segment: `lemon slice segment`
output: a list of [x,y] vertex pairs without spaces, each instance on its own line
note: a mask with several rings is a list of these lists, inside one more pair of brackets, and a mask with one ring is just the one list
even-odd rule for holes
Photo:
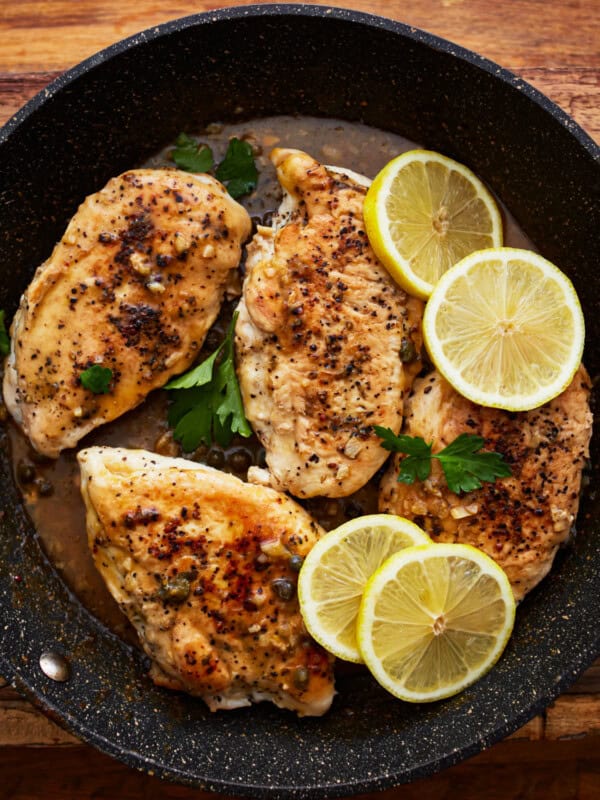
[[473,251],[503,245],[501,216],[493,197],[476,175],[465,166],[436,152],[423,150],[413,150],[404,153],[387,164],[374,180],[365,198],[364,215],[366,230],[374,252],[400,286],[413,295],[426,301],[440,277],[452,266]]
[[360,517],[350,521],[324,535],[310,551],[301,568],[298,581],[298,594],[301,612],[307,629],[314,639],[337,657],[361,664],[362,659],[356,640],[356,619],[364,588],[370,576],[394,553],[409,546],[430,543],[429,537],[414,523],[395,515],[375,514]]
[[423,322],[424,340],[433,363],[459,393],[478,404],[513,411],[529,410],[540,406],[557,396],[569,385],[581,361],[585,336],[584,318],[576,292],[570,281],[558,268],[536,253],[512,248],[497,248],[471,254],[445,274],[436,286],[426,307]]
[[377,681],[396,697],[411,702],[428,702],[446,698],[466,688],[486,673],[500,657],[512,631],[515,614],[515,604],[509,581],[500,567],[485,554],[468,545],[452,544],[435,544],[428,547],[411,547],[393,555],[368,581],[360,608],[357,629],[359,645],[365,662]]

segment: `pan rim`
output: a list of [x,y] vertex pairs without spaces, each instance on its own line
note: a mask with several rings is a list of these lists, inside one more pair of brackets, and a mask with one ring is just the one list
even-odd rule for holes
[[600,159],[600,147],[583,128],[559,106],[521,77],[484,56],[429,32],[383,16],[337,6],[310,5],[297,3],[259,3],[243,6],[226,7],[174,19],[146,29],[116,42],[93,54],[67,70],[52,81],[35,95],[0,128],[0,146],[37,109],[51,100],[56,93],[74,82],[81,76],[124,52],[176,32],[206,24],[255,17],[312,17],[342,21],[389,31],[455,57],[492,75],[527,97],[550,114],[596,159]]

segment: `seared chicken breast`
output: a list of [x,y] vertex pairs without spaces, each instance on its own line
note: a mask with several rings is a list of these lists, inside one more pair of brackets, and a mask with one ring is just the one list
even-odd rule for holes
[[512,476],[483,484],[481,489],[457,496],[448,489],[439,462],[433,459],[431,475],[427,480],[408,485],[397,481],[402,455],[394,456],[381,484],[379,510],[404,516],[420,524],[435,541],[468,543],[484,551],[505,570],[518,601],[548,573],[559,545],[568,538],[578,510],[582,470],[589,454],[592,420],[589,404],[590,384],[586,370],[581,367],[568,388],[550,403],[529,412],[512,413],[479,406],[460,396],[436,371],[416,381],[405,408],[406,420],[403,433],[433,442],[433,453],[441,450],[462,433],[478,434],[485,439],[484,449],[500,452],[511,467]]
[[402,399],[419,365],[421,303],[409,297],[394,283],[369,246],[363,223],[364,178],[319,164],[307,154],[297,150],[275,149],[271,156],[286,195],[272,228],[260,227],[249,247],[236,331],[239,378],[246,414],[265,449],[269,477],[250,472],[249,479],[266,481],[301,498],[317,496],[339,497],[349,495],[365,484],[387,457],[371,427],[377,424],[400,430]]
[[200,696],[212,710],[236,708],[266,699],[302,715],[321,715],[329,708],[334,694],[332,660],[307,634],[300,616],[295,584],[300,563],[323,530],[291,499],[268,488],[245,484],[236,477],[193,462],[159,456],[146,451],[93,447],[79,453],[89,541],[95,562],[110,591],[137,630],[143,648],[153,661],[151,676],[158,685]]
[[[40,266],[23,296],[12,325],[11,350],[6,363],[3,400],[38,452],[55,458],[62,449],[73,446],[88,432],[139,404],[151,390],[163,385],[171,376],[185,370],[198,354],[208,329],[217,316],[230,273],[239,265],[242,244],[249,234],[251,225],[247,212],[228,195],[221,183],[206,175],[194,175],[174,170],[138,169],[111,179],[104,189],[86,199],[75,214],[49,259]],[[81,384],[80,374],[95,364],[112,370],[108,392],[95,394]]]

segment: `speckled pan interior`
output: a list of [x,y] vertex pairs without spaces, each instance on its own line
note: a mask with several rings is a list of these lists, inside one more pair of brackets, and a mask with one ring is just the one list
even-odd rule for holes
[[[600,245],[599,149],[563,112],[526,84],[489,62],[448,42],[384,19],[327,7],[270,5],[223,10],[175,21],[113,46],[70,71],[32,101],[0,133],[0,305],[11,315],[36,266],[45,258],[82,198],[119,172],[139,162],[179,133],[209,121],[293,112],[347,118],[392,130],[468,163],[498,193],[542,252],[570,274],[582,299],[587,322],[586,364],[594,377],[600,368],[600,284],[596,275]],[[260,797],[324,798],[376,790],[428,775],[473,754],[516,729],[569,685],[600,651],[600,517],[595,488],[584,497],[575,541],[560,554],[550,577],[521,604],[513,637],[503,658],[487,677],[454,699],[427,706],[407,705],[394,700],[365,676],[342,678],[332,711],[323,719],[298,719],[267,704],[245,710],[211,715],[201,702],[151,686],[141,657],[104,629],[70,595],[43,556],[12,481],[4,438],[0,462],[3,512],[0,521],[0,671],[48,713],[80,737],[137,768],[180,782],[220,791]],[[48,649],[64,653],[71,665],[71,680],[61,684],[50,682],[37,667],[40,654]],[[592,488],[597,478],[597,432],[593,458]]]

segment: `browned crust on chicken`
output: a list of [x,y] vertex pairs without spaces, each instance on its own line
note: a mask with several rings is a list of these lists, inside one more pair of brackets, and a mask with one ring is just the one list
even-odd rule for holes
[[[398,432],[402,421],[402,396],[412,382],[418,358],[409,367],[402,363],[399,352],[420,351],[421,303],[407,296],[393,281],[373,253],[365,232],[363,218],[364,187],[348,176],[330,170],[299,150],[274,150],[272,156],[281,183],[289,197],[283,205],[289,211],[286,225],[260,229],[248,249],[247,271],[236,329],[239,377],[247,417],[264,446],[272,485],[300,497],[349,495],[365,484],[387,457],[371,427],[382,424]],[[290,197],[296,206],[290,214]]]
[[89,541],[96,565],[116,600],[138,631],[142,645],[153,662],[151,677],[159,685],[201,697],[212,710],[238,707],[266,699],[303,715],[323,715],[334,698],[332,660],[307,634],[301,618],[295,589],[298,564],[323,531],[298,504],[272,489],[245,484],[236,477],[193,462],[159,456],[146,451],[94,447],[79,453]]
[[416,381],[405,408],[406,418],[404,433],[434,442],[433,451],[438,452],[462,433],[477,434],[485,438],[485,449],[501,452],[513,471],[511,477],[484,484],[481,489],[457,496],[447,488],[439,462],[434,459],[430,479],[409,485],[397,481],[401,456],[394,456],[381,484],[379,510],[404,516],[420,524],[435,541],[472,544],[490,555],[507,573],[516,599],[520,600],[548,573],[559,545],[568,538],[578,510],[582,470],[589,455],[589,445],[592,429],[592,417],[589,407],[590,381],[582,366],[568,388],[551,402],[530,412],[512,413],[476,405],[460,396],[436,371]]
[[[51,457],[75,444],[89,431],[139,404],[151,390],[162,385],[173,375],[187,369],[198,353],[208,330],[218,313],[229,275],[239,264],[242,243],[250,233],[250,220],[245,210],[230,198],[223,186],[212,177],[171,170],[134,169],[110,180],[101,191],[87,198],[77,211],[49,259],[37,271],[23,297],[12,326],[11,351],[5,371],[4,398],[9,409],[37,450]],[[95,363],[112,370],[110,389],[107,394],[95,394],[81,385],[80,374]]]

